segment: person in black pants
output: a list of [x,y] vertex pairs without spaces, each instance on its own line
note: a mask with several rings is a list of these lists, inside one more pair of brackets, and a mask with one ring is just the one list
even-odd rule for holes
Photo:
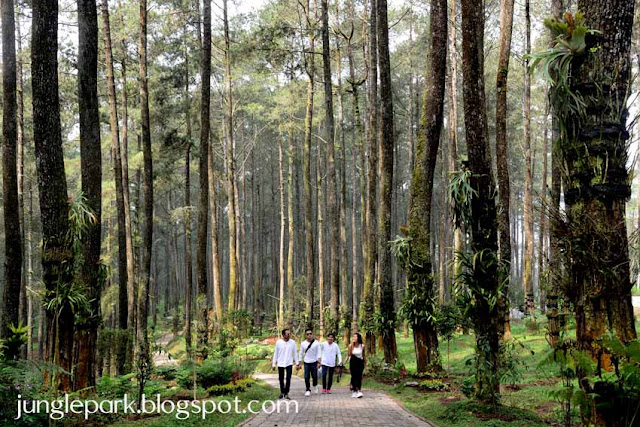
[[362,398],[363,396],[361,391],[362,383],[362,378],[365,365],[365,358],[364,347],[362,337],[360,333],[354,333],[353,337],[348,349],[348,354],[345,363],[350,360],[351,383],[352,397],[357,398]]
[[[336,358],[338,365],[342,365],[342,357],[337,343],[335,343],[335,335],[331,332],[327,337],[327,342],[323,345],[322,350],[321,365],[322,363],[323,390],[323,394],[326,393],[331,394],[331,389],[333,381],[333,376],[336,366]],[[328,375],[328,382],[327,379],[327,373]]]
[[[290,339],[290,330],[285,328],[282,332],[282,338],[276,342],[272,364],[272,368],[278,367],[278,371],[280,387],[280,399],[284,398],[289,399],[289,393],[294,360],[299,370],[298,356],[296,344],[294,340]],[[285,380],[285,373],[286,375],[286,383]]]

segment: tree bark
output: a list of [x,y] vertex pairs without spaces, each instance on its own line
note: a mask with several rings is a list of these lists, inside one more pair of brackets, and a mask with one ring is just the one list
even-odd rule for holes
[[[151,262],[153,241],[153,165],[152,155],[147,68],[147,0],[140,0],[140,26],[139,55],[140,93],[141,125],[141,139],[143,155],[144,220],[142,234],[142,264],[138,296],[136,334],[138,353],[136,364],[146,364],[150,363],[149,347],[147,329],[149,289]],[[140,381],[141,388],[145,381]]]
[[[210,187],[215,185],[214,177],[209,177],[209,166],[213,168],[211,156],[209,152],[210,142],[210,94],[211,64],[211,0],[204,0],[203,5],[203,34],[202,51],[200,60],[201,74],[201,115],[200,138],[200,160],[199,165],[200,185],[200,192],[198,216],[197,276],[198,284],[197,316],[198,324],[198,339],[196,359],[202,361],[208,357],[207,347],[208,341],[208,310],[206,304],[206,298],[208,281],[207,270],[207,247],[209,212],[210,196],[209,191]],[[221,306],[217,306],[218,316],[222,317]],[[216,213],[214,205],[210,213],[213,217]],[[212,246],[212,251],[216,253],[217,247]],[[212,231],[216,220],[212,219]],[[217,285],[214,281],[214,293]]]
[[[57,66],[57,43],[58,3],[45,0],[34,0],[32,4],[32,75],[34,136],[43,239],[42,260],[43,278],[48,300],[56,296],[60,289],[71,285],[73,254],[70,240],[68,236],[69,224],[68,214],[69,210],[61,132]],[[44,359],[58,365],[67,372],[71,372],[72,368],[74,325],[74,316],[70,306],[66,303],[61,307],[46,309],[47,339]],[[64,373],[53,379],[53,386],[67,392],[71,388],[71,377]]]
[[[510,278],[511,247],[510,214],[510,184],[507,133],[507,89],[509,65],[512,36],[512,32],[514,5],[514,0],[502,0],[500,23],[500,44],[498,70],[496,82],[496,157],[499,201],[498,220],[500,257],[505,276]],[[503,334],[505,338],[509,338],[511,334],[510,330],[508,294],[505,290],[505,296],[501,300],[501,308],[504,314]]]
[[461,4],[462,8],[462,41],[464,92],[464,110],[469,169],[472,175],[470,184],[476,193],[471,201],[471,221],[470,227],[472,256],[482,258],[471,273],[473,283],[467,283],[475,299],[472,315],[476,337],[476,397],[483,401],[496,404],[499,396],[499,341],[502,312],[497,306],[491,304],[491,298],[501,298],[497,260],[498,250],[495,193],[495,186],[491,169],[486,127],[486,109],[484,95],[482,38],[478,35],[483,33],[484,23],[484,4],[471,0],[463,0]]
[[378,253],[376,237],[377,186],[378,150],[377,137],[378,133],[377,116],[377,80],[378,76],[377,67],[377,17],[376,0],[371,0],[370,4],[369,37],[369,63],[368,86],[368,144],[369,148],[368,159],[366,213],[366,245],[367,251],[365,259],[364,278],[360,318],[361,326],[365,333],[365,343],[367,354],[375,354],[375,337],[373,328],[374,300],[374,284]]
[[[394,114],[393,105],[387,10],[387,0],[377,0],[377,26],[380,84],[381,118],[380,129],[381,133],[380,144],[380,196],[378,228],[379,236],[379,282],[381,295],[380,302],[380,313],[385,322],[380,332],[383,336],[385,361],[390,364],[397,359],[398,355],[395,334],[395,326],[396,318],[394,300],[394,288],[392,280],[392,265],[391,252],[388,243],[391,239],[391,215],[393,188],[393,166],[395,138],[394,129]],[[443,63],[446,67],[446,29],[445,36]],[[446,19],[446,6],[444,12]]]
[[[5,339],[11,336],[10,325],[18,326],[19,320],[19,305],[21,297],[21,290],[23,259],[23,246],[20,223],[20,208],[18,195],[17,152],[18,135],[17,128],[17,88],[16,65],[15,36],[15,19],[14,4],[12,0],[4,0],[1,6],[2,36],[2,54],[3,120],[2,126],[3,142],[3,194],[5,245],[5,284],[3,294],[3,302],[2,317],[0,321],[0,338]],[[8,356],[20,356],[17,354]]]
[[313,200],[311,184],[311,155],[313,120],[314,81],[315,73],[315,34],[312,28],[311,18],[310,1],[306,1],[306,28],[308,32],[309,45],[308,50],[310,54],[305,56],[305,66],[308,79],[307,88],[307,97],[305,119],[305,137],[304,148],[303,171],[305,202],[305,233],[306,255],[306,272],[307,278],[306,301],[305,311],[306,315],[306,328],[312,327],[314,318],[315,274],[315,264],[313,218]]
[[330,49],[329,41],[328,8],[328,0],[322,0],[322,46],[324,90],[325,100],[325,132],[327,151],[328,216],[330,223],[331,235],[330,258],[331,262],[330,281],[330,308],[331,318],[328,327],[329,331],[336,333],[339,327],[340,316],[339,309],[340,287],[340,270],[339,249],[340,245],[339,226],[339,214],[337,202],[338,187],[335,164],[335,133],[332,84]]
[[77,325],[77,337],[76,341],[78,358],[74,380],[74,389],[79,390],[96,385],[95,371],[96,349],[98,328],[100,321],[100,298],[104,279],[101,276],[100,256],[101,238],[101,224],[102,168],[98,93],[97,89],[98,33],[97,8],[95,0],[78,0],[79,49],[78,54],[78,89],[82,189],[87,205],[93,215],[82,238],[83,261],[81,268],[81,280],[85,287],[89,303],[89,312],[83,315],[83,321]]
[[[574,307],[578,348],[587,352],[597,364],[596,378],[604,371],[613,371],[611,356],[602,351],[600,340],[610,331],[624,344],[636,338],[636,334],[631,295],[632,285],[629,268],[628,240],[625,217],[625,204],[631,193],[627,168],[627,94],[631,69],[630,52],[634,7],[632,0],[618,0],[605,3],[592,0],[580,0],[577,8],[585,13],[587,27],[599,32],[586,37],[586,57],[572,63],[571,91],[578,94],[586,105],[579,111],[567,110],[558,104],[554,106],[565,127],[560,148],[564,170],[564,196],[567,217],[565,243],[562,248],[566,258],[569,281],[564,288],[564,294]],[[592,373],[578,369],[580,387],[587,393],[595,393],[591,423],[598,425],[622,425],[625,414],[616,408],[601,404],[612,398],[607,381],[591,380]]]
[[[409,214],[409,229],[411,265],[407,272],[407,301],[414,299],[433,309],[434,287],[430,250],[432,203],[435,171],[444,111],[444,97],[446,74],[447,42],[447,0],[431,0],[430,26],[432,32],[430,50],[430,59],[426,76],[427,86],[424,91],[422,113],[416,147],[416,160],[412,175],[411,195]],[[424,316],[411,318],[418,372],[425,372],[430,369],[440,369],[440,361],[436,326],[431,319]]]

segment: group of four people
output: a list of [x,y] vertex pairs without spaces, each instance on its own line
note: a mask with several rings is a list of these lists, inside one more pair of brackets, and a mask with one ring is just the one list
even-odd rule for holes
[[[331,394],[331,390],[335,369],[342,366],[342,355],[333,333],[328,334],[326,343],[320,343],[314,338],[312,329],[306,329],[305,334],[306,339],[302,342],[298,351],[296,343],[290,336],[290,330],[285,328],[282,332],[282,338],[276,341],[272,364],[273,370],[277,365],[278,369],[280,388],[280,399],[284,398],[289,399],[289,394],[293,365],[299,370],[302,362],[304,366],[304,377],[306,388],[305,397],[311,396],[311,378],[316,394],[318,393],[318,370],[322,371],[322,394]],[[348,351],[345,363],[350,362],[351,382],[352,397],[357,398],[363,397],[361,390],[363,372],[365,365],[365,352],[362,338],[359,333],[354,333]]]

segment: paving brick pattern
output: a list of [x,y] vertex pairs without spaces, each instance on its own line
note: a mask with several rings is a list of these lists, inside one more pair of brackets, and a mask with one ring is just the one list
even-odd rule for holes
[[[308,427],[345,427],[354,426],[437,427],[417,417],[406,410],[384,393],[374,392],[363,390],[364,398],[352,398],[348,386],[334,386],[331,394],[314,394],[310,397],[304,397],[305,388],[304,381],[294,375],[292,379],[290,398],[298,402],[298,413],[293,410],[289,414],[274,412],[270,414],[260,413],[241,424],[242,427],[281,427],[285,426]],[[274,401],[279,393],[278,374],[257,374],[255,377],[264,381],[274,388]]]

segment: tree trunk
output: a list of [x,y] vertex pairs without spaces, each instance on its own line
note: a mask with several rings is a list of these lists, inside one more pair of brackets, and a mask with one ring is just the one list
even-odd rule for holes
[[368,144],[369,148],[368,159],[367,193],[366,204],[366,245],[367,251],[365,259],[364,278],[360,316],[361,326],[365,333],[365,343],[367,354],[375,354],[375,337],[373,328],[374,302],[374,285],[378,251],[376,236],[377,187],[378,149],[377,137],[378,133],[377,116],[377,80],[378,76],[377,67],[377,19],[376,0],[371,0],[369,36],[369,63],[368,86]]
[[[58,3],[44,0],[34,0],[32,4],[32,72],[34,136],[43,238],[42,255],[43,280],[47,293],[46,300],[54,298],[62,287],[69,287],[73,281],[71,268],[73,257],[71,242],[68,237],[69,223],[68,215],[69,208],[61,132],[57,66],[57,43]],[[71,372],[72,368],[74,325],[74,316],[70,306],[66,303],[62,307],[48,308],[46,314],[47,341],[44,360],[55,363],[67,372]],[[64,373],[53,379],[53,386],[64,391],[71,390],[71,377]]]
[[331,236],[330,258],[331,262],[330,283],[330,308],[331,318],[328,327],[329,331],[336,333],[339,327],[340,270],[339,249],[340,245],[339,226],[339,214],[337,202],[338,187],[335,164],[335,129],[334,120],[331,66],[328,17],[328,0],[322,0],[322,24],[323,70],[325,105],[325,132],[327,151],[328,216],[330,222]]
[[[305,203],[305,227],[306,261],[307,288],[306,293],[306,328],[312,327],[314,319],[315,274],[315,266],[313,218],[313,201],[311,183],[311,153],[313,121],[314,80],[315,74],[315,34],[312,30],[308,31],[309,45],[309,55],[305,56],[305,65],[308,78],[307,89],[307,96],[305,120],[305,134],[303,168]],[[311,20],[310,1],[307,0],[306,7],[306,28],[309,30],[312,26]]]
[[[499,200],[498,221],[500,254],[501,266],[504,270],[505,278],[510,276],[511,249],[510,214],[510,186],[507,133],[507,87],[513,23],[514,0],[502,0],[500,23],[500,44],[498,70],[496,82],[496,157]],[[506,339],[510,338],[509,306],[508,293],[505,288],[504,297],[500,302],[504,317],[504,321],[502,333]]]
[[[407,303],[415,301],[412,311],[426,308],[433,313],[434,286],[430,251],[432,204],[435,169],[443,119],[447,48],[447,7],[446,0],[431,0],[430,26],[432,30],[429,62],[426,81],[428,85],[424,90],[422,114],[416,147],[416,160],[412,175],[408,238],[411,238],[410,249],[411,264],[407,267]],[[436,326],[430,316],[412,316],[409,320],[412,325],[418,373],[431,369],[439,370],[441,366]]]
[[284,176],[283,165],[283,137],[281,134],[278,139],[279,178],[280,211],[279,210],[280,220],[279,256],[279,273],[278,277],[279,281],[278,318],[277,322],[278,330],[284,329],[285,319],[285,285],[286,281],[285,268],[285,256],[284,252],[285,248],[286,219],[285,214]]
[[[387,0],[377,0],[377,13],[378,49],[380,81],[381,114],[380,165],[381,175],[379,180],[380,184],[379,227],[379,282],[381,295],[380,304],[380,313],[385,322],[381,331],[384,343],[385,362],[390,363],[395,361],[398,356],[395,335],[395,324],[396,318],[394,300],[394,288],[392,280],[391,253],[388,242],[391,241],[391,220],[394,146],[395,142],[394,125],[394,115],[392,95],[391,67],[390,62],[388,25],[387,20]],[[445,42],[443,48],[445,54],[442,58],[443,64],[443,71],[446,64],[446,28],[443,39]],[[446,4],[443,12],[446,18]],[[444,82],[442,87],[444,91]]]
[[287,182],[288,204],[288,243],[287,266],[288,301],[288,318],[286,323],[289,328],[293,328],[294,314],[294,298],[295,294],[294,271],[294,239],[295,235],[294,216],[293,176],[294,162],[294,149],[295,143],[293,137],[293,128],[289,128],[288,151],[288,175]]
[[[523,106],[524,126],[525,176],[523,210],[523,219],[525,231],[524,236],[525,245],[524,252],[524,268],[523,281],[526,301],[525,302],[525,314],[528,314],[535,309],[533,286],[534,252],[534,231],[532,190],[533,192],[532,173],[531,136],[531,77],[528,56],[524,57],[524,101]],[[529,55],[531,50],[531,26],[529,0],[525,0],[525,54]]]
[[[141,137],[144,171],[143,176],[144,198],[144,220],[142,234],[142,264],[138,296],[137,312],[136,337],[138,351],[136,363],[139,371],[149,369],[150,358],[147,328],[149,290],[150,274],[153,239],[153,170],[152,154],[147,67],[147,0],[140,0],[140,29],[139,54],[140,92],[141,126]],[[143,380],[139,381],[141,391],[144,384]]]
[[489,155],[486,126],[486,110],[484,96],[482,38],[478,35],[483,33],[484,23],[484,4],[471,0],[462,0],[462,40],[464,91],[464,109],[466,136],[471,177],[470,184],[477,194],[472,198],[470,207],[471,219],[470,223],[472,257],[482,257],[478,263],[474,262],[475,267],[471,272],[471,283],[467,283],[475,300],[475,306],[471,314],[476,335],[476,397],[483,401],[496,404],[499,396],[499,337],[502,314],[502,310],[490,301],[494,298],[501,298],[501,292],[497,260],[498,254],[495,191]]
[[318,270],[319,292],[319,337],[321,338],[325,335],[327,326],[325,322],[325,299],[324,295],[325,291],[324,286],[325,282],[324,277],[324,272],[323,221],[322,209],[325,205],[323,197],[321,173],[322,167],[321,168],[322,151],[320,146],[318,146],[317,156],[316,173],[317,208],[317,233],[318,255]]
[[83,262],[81,268],[81,279],[85,286],[89,303],[89,312],[82,315],[83,321],[77,325],[77,336],[76,341],[78,358],[74,380],[74,389],[79,390],[96,385],[95,368],[98,327],[100,323],[100,300],[103,284],[100,267],[102,172],[99,110],[97,84],[98,42],[98,28],[96,0],[78,0],[79,49],[78,54],[78,94],[80,121],[80,139],[81,161],[82,191],[88,207],[94,216],[89,222],[85,234],[82,238]]
[[[206,304],[206,298],[208,281],[207,270],[207,247],[209,212],[210,196],[209,191],[210,187],[215,185],[214,177],[209,177],[209,164],[213,168],[211,156],[209,152],[210,124],[210,89],[211,67],[211,0],[205,0],[203,4],[203,41],[200,61],[201,71],[201,115],[200,138],[200,159],[199,166],[200,184],[199,182],[200,192],[198,216],[197,276],[198,284],[197,314],[198,326],[198,339],[196,359],[200,362],[207,358],[208,332],[208,312]],[[211,215],[217,214],[214,205]],[[219,316],[221,317],[220,311],[221,307],[217,307]],[[215,252],[217,248],[212,247],[212,252]],[[214,293],[216,288],[214,283]]]
[[[613,371],[611,356],[602,351],[600,340],[610,333],[614,333],[621,342],[626,343],[636,338],[636,334],[631,296],[632,285],[629,268],[628,239],[625,218],[625,204],[631,193],[626,165],[627,161],[627,93],[631,69],[630,52],[634,7],[632,0],[620,0],[604,3],[592,0],[580,0],[577,8],[585,13],[586,27],[599,31],[586,37],[586,52],[592,52],[581,61],[573,61],[572,68],[571,92],[579,94],[585,105],[579,112],[568,110],[557,104],[553,106],[565,126],[560,147],[564,169],[564,195],[567,217],[563,251],[566,258],[569,281],[563,292],[575,309],[577,348],[588,352],[597,364],[596,377],[603,371]],[[580,387],[587,393],[595,393],[591,423],[598,425],[622,425],[626,413],[606,404],[612,398],[607,381],[589,380],[593,373],[578,369]]]
[[[0,338],[5,339],[9,338],[12,334],[9,328],[12,324],[18,327],[19,319],[19,305],[21,297],[21,290],[23,255],[23,245],[21,233],[18,191],[17,156],[17,89],[16,66],[15,37],[15,19],[14,4],[12,0],[4,0],[1,6],[2,36],[2,56],[3,70],[2,74],[3,100],[3,121],[2,125],[3,143],[3,198],[5,242],[5,283],[3,297],[2,317],[0,321]],[[20,356],[9,354],[9,358]]]

